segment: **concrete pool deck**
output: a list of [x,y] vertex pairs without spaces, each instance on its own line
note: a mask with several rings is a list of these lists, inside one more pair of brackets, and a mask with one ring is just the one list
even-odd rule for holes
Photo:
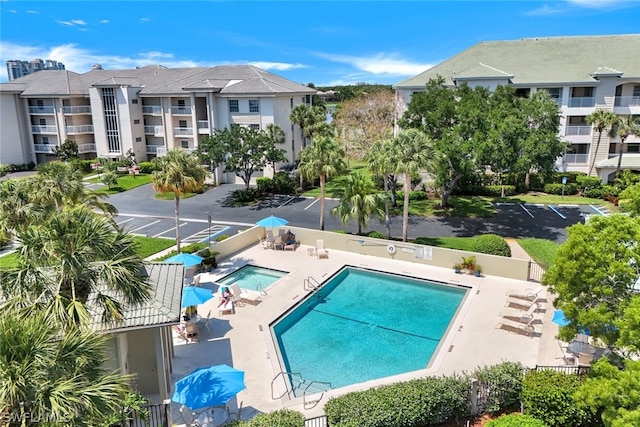
[[[172,377],[173,383],[199,367],[226,364],[245,371],[246,390],[239,393],[228,405],[233,413],[242,401],[242,418],[247,419],[260,412],[269,412],[286,407],[301,412],[308,418],[324,414],[322,408],[329,397],[378,385],[431,375],[447,375],[505,361],[517,361],[528,367],[538,365],[563,365],[562,353],[555,337],[559,329],[550,321],[553,310],[549,300],[537,315],[536,333],[531,337],[497,328],[501,312],[511,310],[506,305],[507,293],[521,293],[538,285],[534,283],[492,276],[476,277],[472,275],[456,274],[450,269],[329,249],[329,258],[318,259],[303,245],[295,251],[276,251],[262,248],[259,243],[223,260],[213,273],[203,273],[199,286],[218,291],[214,281],[247,264],[290,272],[269,288],[259,304],[236,306],[235,314],[219,314],[217,297],[198,307],[198,313],[205,317],[211,310],[210,333],[201,324],[198,341],[187,344],[174,336],[175,352]],[[281,369],[268,325],[311,292],[304,289],[304,280],[310,276],[321,283],[345,265],[367,268],[470,287],[469,291],[449,329],[443,338],[438,352],[427,369],[327,391],[316,404],[307,402],[317,400],[319,395],[309,396],[305,405],[302,398],[288,399],[282,377],[272,382]],[[172,403],[173,422],[181,422],[177,404]]]

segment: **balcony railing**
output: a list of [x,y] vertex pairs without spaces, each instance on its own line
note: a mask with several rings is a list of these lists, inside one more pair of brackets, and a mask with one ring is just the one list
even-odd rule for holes
[[163,150],[166,148],[162,145],[146,145],[146,152],[147,154],[151,154],[158,155],[158,152]]
[[32,125],[32,133],[37,134],[55,134],[57,133],[57,129],[55,125]]
[[619,107],[640,106],[640,96],[617,96],[616,98],[615,96],[614,106]]
[[187,106],[183,107],[172,106],[171,109],[172,114],[177,115],[191,115],[191,106]]
[[208,121],[209,120],[199,120],[198,119],[197,124],[198,129],[208,129],[209,126]]
[[156,156],[159,157],[165,156],[167,151],[165,146],[158,146],[158,147],[156,150]]
[[44,144],[34,144],[34,151],[37,153],[42,153],[53,154],[55,149],[56,145]]
[[150,134],[156,136],[163,136],[164,134],[164,130],[162,126],[144,126],[144,133],[146,134]]
[[576,107],[580,108],[585,107],[594,107],[595,105],[595,97],[571,97],[569,100],[569,107]]
[[587,163],[588,159],[588,154],[566,154],[565,157],[565,161],[567,164],[571,164],[582,163],[582,164]]
[[565,135],[570,136],[586,136],[591,135],[591,133],[592,127],[588,125],[583,125],[579,126],[567,126],[566,128]]
[[64,114],[68,115],[69,114],[91,114],[91,106],[87,105],[88,106],[64,106],[63,109]]
[[29,113],[32,114],[54,114],[54,107],[52,106],[34,106],[36,107],[31,106],[30,108],[29,106]]
[[92,133],[93,133],[94,129],[93,125],[81,125],[77,126],[66,126],[66,132],[69,134]]
[[187,127],[176,127],[178,128],[173,128],[174,134],[175,135],[185,135],[189,136],[193,135],[193,128]]
[[144,105],[143,104],[142,109],[143,114],[157,115],[161,115],[162,113],[162,107],[160,106]]
[[90,143],[86,144],[79,144],[78,147],[78,152],[79,154],[88,153],[95,153],[96,151],[96,147],[95,143]]

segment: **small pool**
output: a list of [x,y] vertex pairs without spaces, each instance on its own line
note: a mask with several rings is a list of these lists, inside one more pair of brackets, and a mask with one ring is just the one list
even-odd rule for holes
[[258,291],[264,291],[276,281],[287,274],[287,272],[266,268],[251,265],[247,265],[217,281],[215,281],[221,285],[229,286],[233,284],[237,284],[242,288]]
[[332,389],[366,381],[426,368],[469,289],[401,276],[350,267],[345,267],[330,279],[324,286],[304,300],[284,317],[272,324],[271,329],[280,351],[281,363],[285,372],[298,373],[307,381],[330,382]]

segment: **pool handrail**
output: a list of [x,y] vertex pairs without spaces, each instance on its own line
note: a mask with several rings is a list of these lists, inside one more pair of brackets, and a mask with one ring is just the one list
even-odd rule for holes
[[303,285],[303,289],[306,291],[310,290],[314,291],[318,290],[321,286],[319,282],[311,276],[309,276],[304,280]]
[[[300,373],[296,373],[281,371],[271,380],[271,394],[272,400],[277,400],[287,395],[290,399],[296,388],[302,389],[302,384],[307,383],[303,390],[303,405],[306,409],[308,403],[312,403],[317,404],[322,398],[326,391],[332,388],[330,382],[316,381],[307,381]],[[285,392],[278,396],[274,396],[274,383],[281,375],[285,383]],[[320,397],[316,400],[307,402],[306,398],[311,386],[316,386],[323,385],[324,387],[320,388],[320,390],[314,392],[313,394],[320,392]],[[295,388],[292,381],[287,381],[286,376],[290,377],[297,376],[300,386]]]

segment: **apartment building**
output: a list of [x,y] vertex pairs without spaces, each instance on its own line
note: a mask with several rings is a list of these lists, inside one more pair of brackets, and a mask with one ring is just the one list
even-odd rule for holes
[[63,63],[53,60],[48,59],[44,61],[41,59],[37,58],[30,61],[12,60],[6,61],[7,72],[9,81],[10,81],[29,74],[44,70],[65,70],[65,67]]
[[[433,67],[418,75],[400,82],[394,86],[400,110],[404,111],[413,94],[423,90],[430,79],[443,76],[446,85],[453,87],[465,83],[473,87],[480,85],[492,89],[500,85],[512,85],[520,96],[527,96],[536,91],[547,91],[561,107],[561,123],[560,134],[570,147],[567,154],[557,160],[558,170],[588,172],[590,162],[595,161],[594,172],[604,181],[611,180],[618,164],[617,145],[619,138],[611,138],[607,132],[603,133],[599,149],[595,151],[598,134],[585,120],[586,116],[598,109],[609,110],[622,117],[632,116],[640,118],[640,34],[627,35],[536,38],[507,41],[482,42]],[[640,136],[630,136],[627,140],[621,168],[640,171]]]
[[286,142],[282,148],[286,150],[288,159],[292,161],[304,145],[300,129],[295,129],[289,119],[291,109],[300,104],[310,104],[315,90],[249,65],[173,69],[159,66],[119,70],[104,70],[97,67],[82,75],[69,71],[51,71],[31,74],[0,85],[0,164],[44,163],[53,158],[54,147],[68,139],[78,143],[79,153],[84,158],[120,159],[132,149],[138,161],[149,160],[175,148],[194,150],[200,139],[213,134],[214,130],[237,124],[260,130],[273,123],[279,125],[285,132]]

